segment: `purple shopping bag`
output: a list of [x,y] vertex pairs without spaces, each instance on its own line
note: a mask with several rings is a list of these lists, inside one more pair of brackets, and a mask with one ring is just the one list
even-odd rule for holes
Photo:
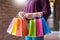
[[11,34],[11,30],[12,31],[15,19],[16,18],[13,18],[7,30],[8,33]]
[[37,33],[36,31],[36,36],[39,37],[44,35],[43,32],[42,20],[40,19],[36,19],[36,29]]

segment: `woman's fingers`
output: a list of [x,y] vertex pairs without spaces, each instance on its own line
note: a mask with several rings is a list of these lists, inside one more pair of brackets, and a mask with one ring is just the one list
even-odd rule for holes
[[24,14],[24,12],[19,12],[18,15],[20,19],[25,19]]
[[28,18],[26,19],[31,19],[37,17],[42,17],[43,13],[42,12],[30,13],[19,12],[19,14],[18,12],[19,18],[23,19]]
[[33,13],[28,13],[24,15],[26,16],[25,17],[29,19],[30,19],[34,18]]
[[43,13],[42,12],[38,12],[34,15],[37,17],[42,17]]
[[26,13],[25,16],[26,18],[31,19],[37,17],[42,17],[43,13],[41,12],[37,12],[35,13]]

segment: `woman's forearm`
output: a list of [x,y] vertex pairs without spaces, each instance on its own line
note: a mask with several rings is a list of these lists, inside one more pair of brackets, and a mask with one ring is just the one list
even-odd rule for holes
[[28,15],[37,16],[35,17],[42,16],[43,16],[43,12],[36,12],[32,13],[25,13]]
[[25,16],[26,18],[31,19],[37,17],[42,17],[43,16],[43,12],[36,12],[34,13],[26,13]]

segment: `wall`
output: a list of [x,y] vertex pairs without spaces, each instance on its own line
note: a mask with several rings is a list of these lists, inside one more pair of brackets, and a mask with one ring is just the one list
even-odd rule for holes
[[[13,0],[0,0],[0,40],[20,40],[20,37],[16,37],[11,35],[6,32],[7,29],[13,17],[17,15],[18,11],[20,11],[20,9],[15,7],[16,6],[13,6],[11,1]],[[21,40],[23,40],[22,38]]]

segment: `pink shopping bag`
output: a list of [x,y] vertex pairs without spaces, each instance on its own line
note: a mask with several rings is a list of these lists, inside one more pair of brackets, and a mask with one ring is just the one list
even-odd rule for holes
[[44,35],[43,32],[42,20],[40,19],[36,19],[36,33],[37,31],[36,36],[39,37]]

